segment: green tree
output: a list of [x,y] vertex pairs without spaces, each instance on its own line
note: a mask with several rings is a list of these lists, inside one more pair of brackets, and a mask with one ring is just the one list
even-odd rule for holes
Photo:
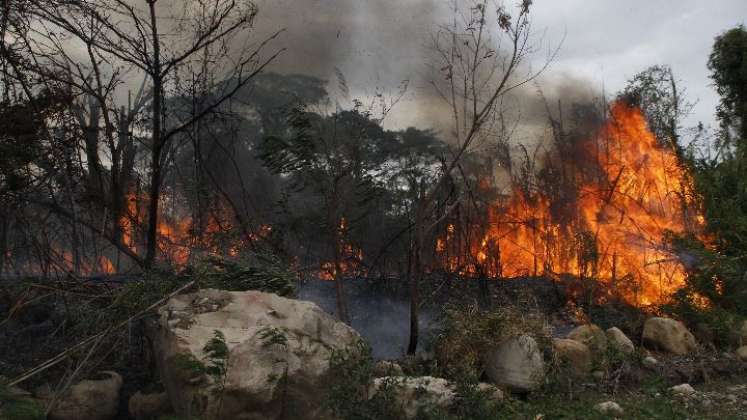
[[747,30],[742,24],[718,36],[715,41],[714,46],[709,58],[708,67],[712,72],[711,77],[722,100],[716,112],[722,127],[721,140],[725,145],[736,147],[739,153],[743,154],[747,151],[743,143],[747,138]]
[[318,221],[323,226],[324,236],[333,256],[333,276],[336,284],[338,317],[345,322],[349,321],[343,290],[345,248],[347,231],[372,208],[368,205],[379,190],[379,179],[375,176],[381,169],[381,145],[393,140],[369,114],[358,107],[349,111],[339,111],[329,116],[325,116],[310,112],[301,106],[291,110],[288,121],[289,129],[287,133],[267,137],[261,147],[260,154],[266,165],[276,173],[287,175],[296,191],[306,190],[313,192],[320,201],[322,211]]

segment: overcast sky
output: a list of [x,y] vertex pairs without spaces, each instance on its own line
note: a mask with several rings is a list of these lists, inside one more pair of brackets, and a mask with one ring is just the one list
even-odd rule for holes
[[[715,35],[747,20],[747,0],[535,0],[532,11],[532,25],[536,35],[544,35],[545,45],[556,45],[563,39],[562,47],[556,60],[540,81],[544,89],[551,90],[566,83],[585,86],[589,91],[613,94],[623,87],[627,79],[650,65],[665,64],[672,66],[690,100],[697,103],[687,123],[693,125],[700,121],[713,125],[713,113],[718,100],[710,83],[706,63]],[[400,80],[411,80],[409,93],[388,125],[403,126],[413,124],[421,126],[437,125],[440,118],[433,111],[433,97],[427,82],[428,39],[438,24],[448,22],[447,0],[261,0],[260,31],[281,26],[289,28],[282,42],[289,50],[275,68],[280,71],[310,73],[332,80],[335,66],[343,71],[354,96],[373,93],[378,86],[394,92]],[[546,56],[539,54],[536,59],[540,61]]]

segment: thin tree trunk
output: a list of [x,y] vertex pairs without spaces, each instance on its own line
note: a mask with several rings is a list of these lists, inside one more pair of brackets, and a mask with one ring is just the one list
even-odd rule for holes
[[411,262],[409,271],[410,293],[410,333],[407,353],[411,355],[416,353],[419,337],[419,308],[420,304],[419,289],[420,280],[422,273],[422,247],[424,243],[424,231],[425,216],[424,212],[425,208],[423,200],[421,200],[416,214],[415,229],[415,244],[412,250]]
[[156,258],[157,246],[157,233],[159,204],[161,181],[161,160],[162,142],[161,137],[162,125],[162,94],[163,84],[160,59],[160,45],[158,37],[157,22],[155,7],[156,0],[148,0],[151,20],[153,49],[153,62],[151,72],[151,76],[153,84],[152,126],[151,181],[149,199],[149,211],[147,239],[147,248],[145,262],[145,268],[152,268]]

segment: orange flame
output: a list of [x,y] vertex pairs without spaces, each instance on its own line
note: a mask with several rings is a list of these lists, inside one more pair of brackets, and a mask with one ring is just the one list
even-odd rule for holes
[[[593,278],[607,283],[630,303],[644,305],[663,302],[684,285],[686,273],[679,261],[663,244],[666,231],[681,233],[688,230],[697,230],[703,219],[692,199],[692,179],[673,151],[658,144],[640,111],[622,103],[616,103],[611,110],[611,118],[595,138],[585,143],[585,151],[595,163],[598,172],[576,174],[577,193],[575,215],[561,221],[553,212],[553,203],[547,193],[539,192],[529,195],[516,191],[507,201],[490,206],[488,216],[489,226],[481,241],[469,250],[471,262],[462,266],[462,272],[467,274],[482,273],[492,276],[509,277],[544,274],[571,274],[583,278]],[[435,249],[441,254],[447,247],[440,238]],[[447,244],[454,231],[450,224],[445,235]],[[458,267],[447,257],[446,266],[452,270]]]

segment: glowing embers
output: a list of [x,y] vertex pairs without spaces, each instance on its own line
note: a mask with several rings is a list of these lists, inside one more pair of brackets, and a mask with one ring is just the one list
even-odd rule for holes
[[[467,264],[456,265],[453,260],[465,257],[449,255],[443,258],[445,268],[453,271],[459,266],[462,274],[484,274],[493,277],[506,277],[571,274],[580,278],[595,279],[606,283],[629,302],[639,305],[663,302],[684,284],[686,273],[679,261],[665,246],[666,232],[698,231],[703,219],[694,202],[692,180],[673,150],[661,146],[647,127],[645,120],[639,110],[617,102],[612,108],[610,119],[595,137],[582,144],[583,157],[571,173],[574,193],[572,203],[558,203],[561,199],[543,191],[522,192],[518,187],[511,196],[490,207],[487,212],[488,223],[482,226],[465,227],[479,238],[470,244]],[[445,254],[454,231],[451,225],[436,245],[437,253]]]

